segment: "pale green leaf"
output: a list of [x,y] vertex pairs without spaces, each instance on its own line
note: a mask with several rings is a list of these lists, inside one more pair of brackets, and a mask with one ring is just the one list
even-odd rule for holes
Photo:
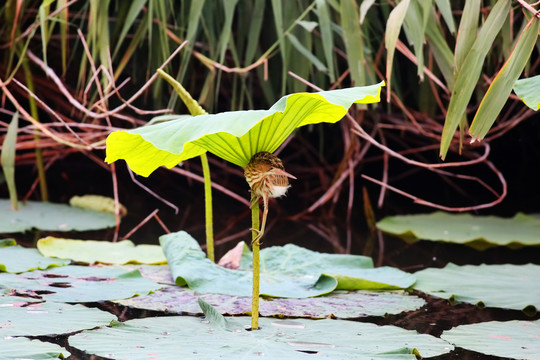
[[[360,26],[362,19],[360,19],[357,10],[357,4],[355,0],[342,0],[340,4],[341,24],[342,26],[348,65],[350,70],[352,79],[356,85],[364,85],[366,82],[365,66],[364,45],[362,30]],[[370,1],[363,1],[361,7],[361,12],[364,5]]]
[[536,111],[540,108],[540,75],[539,75],[528,78],[520,79],[515,82],[514,87],[514,91],[518,97],[520,97],[527,106]]
[[0,315],[0,324],[9,324],[9,326],[0,326],[0,339],[9,336],[51,336],[59,334],[65,334],[107,325],[117,318],[113,314],[94,308],[88,308],[82,305],[72,305],[57,303],[49,303],[45,302],[23,307],[10,307],[2,308]]
[[462,13],[461,20],[459,26],[456,42],[455,53],[455,62],[456,70],[459,71],[473,45],[474,42],[477,37],[479,23],[481,0],[466,0]]
[[135,0],[131,2],[131,3],[122,25],[122,29],[116,41],[116,47],[113,53],[113,59],[123,43],[128,31],[135,21],[140,14],[144,6],[147,2],[147,0]]
[[334,44],[331,26],[331,20],[328,7],[326,0],[315,0],[316,6],[316,14],[317,14],[320,26],[322,44],[330,81],[332,84],[335,80],[334,59]]
[[154,358],[165,359],[191,358],[204,359],[233,359],[241,356],[249,359],[262,357],[270,359],[311,359],[315,356],[326,359],[376,359],[416,360],[416,354],[426,357],[432,357],[450,352],[454,347],[446,342],[435,337],[392,326],[378,326],[373,324],[331,319],[317,320],[307,320],[303,319],[287,320],[264,318],[259,319],[260,330],[248,331],[244,328],[250,321],[249,317],[228,318],[241,324],[243,328],[232,331],[227,331],[209,324],[200,318],[180,316],[170,316],[130,320],[93,331],[85,331],[70,337],[68,341],[71,346],[89,353],[108,358],[129,359],[133,360]]
[[491,10],[486,20],[482,26],[472,46],[462,62],[467,65],[457,69],[456,79],[453,87],[449,105],[441,137],[440,150],[440,157],[444,159],[450,146],[454,133],[458,126],[465,116],[466,110],[479,78],[480,78],[481,72],[486,55],[491,50],[493,42],[508,16],[510,7],[510,0],[498,0]]
[[448,299],[454,303],[464,302],[477,305],[481,307],[494,307],[517,310],[522,310],[528,314],[535,314],[540,307],[540,288],[537,283],[540,276],[540,265],[529,264],[525,265],[512,265],[508,264],[496,265],[470,265],[460,266],[450,263],[442,269],[428,268],[415,273],[417,281],[413,288],[436,297]]
[[312,32],[318,25],[318,23],[314,21],[299,20],[297,23],[309,32]]
[[[373,264],[370,258],[355,255],[323,254],[289,244],[282,247],[277,246],[261,249],[261,278],[260,293],[266,296],[300,298],[311,297],[329,293],[337,288],[350,290],[363,289],[389,290],[410,287],[415,281],[413,276],[393,268],[386,267],[373,269]],[[184,232],[166,234],[159,239],[167,258],[175,281],[180,287],[185,285],[200,293],[213,293],[242,296],[250,296],[252,290],[251,253],[243,255],[239,270],[226,269],[213,263],[207,259],[196,241]]]
[[446,82],[447,87],[451,89],[453,88],[454,78],[454,55],[447,42],[441,30],[441,26],[437,19],[434,11],[432,11],[428,19],[426,31],[426,36],[435,60]]
[[459,243],[468,245],[478,249],[484,249],[494,246],[508,246],[513,248],[523,246],[532,246],[540,244],[540,218],[519,213],[512,218],[502,218],[494,216],[476,216],[468,214],[454,214],[439,212],[428,214],[407,215],[387,217],[377,223],[377,226],[380,230],[400,236],[410,241],[418,239]]
[[363,23],[368,11],[370,10],[372,6],[375,2],[375,0],[365,0],[360,4],[359,11],[359,21],[361,25]]
[[[69,205],[76,207],[115,214],[116,203],[114,199],[109,197],[98,195],[86,194],[88,195],[77,196],[73,196],[69,201]],[[122,204],[118,204],[119,206],[120,215],[123,216],[127,214],[127,210]]]
[[48,342],[44,342],[39,340],[32,340],[22,337],[11,337],[0,337],[0,353],[3,360],[17,360],[24,359],[41,360],[64,359],[68,358],[71,353],[59,345]]
[[393,61],[396,44],[410,3],[410,0],[403,0],[392,10],[386,22],[385,41],[385,46],[387,50],[386,71],[386,80],[388,84],[387,97],[387,101],[390,101],[391,87],[391,81]]
[[[411,295],[403,291],[362,291],[334,291],[330,294],[317,297],[300,299],[282,298],[272,298],[260,297],[259,312],[261,316],[324,318],[336,317],[342,319],[372,316],[384,316],[388,314],[398,314],[402,312],[416,310],[425,305],[425,301],[417,296]],[[133,308],[182,314],[186,313],[195,314],[200,314],[198,299],[201,298],[208,303],[213,305],[221,314],[240,315],[251,314],[251,296],[236,296],[216,294],[199,294],[192,290],[175,286],[169,286],[147,295],[113,301],[116,303]]]
[[71,260],[65,259],[52,259],[42,256],[37,249],[31,248],[25,248],[18,245],[12,246],[0,247],[0,272],[19,273],[38,269],[43,270],[51,267],[68,265]]
[[5,179],[8,186],[9,195],[12,209],[17,210],[18,209],[16,184],[15,179],[15,160],[18,125],[18,112],[15,112],[9,125],[2,146],[0,158],[0,161]]
[[107,139],[107,162],[111,163],[119,159],[125,159],[131,169],[140,175],[147,176],[160,166],[172,167],[185,160],[209,151],[239,166],[245,166],[254,154],[261,151],[274,152],[297,127],[323,122],[335,123],[342,118],[353,103],[371,103],[380,101],[381,83],[375,85],[314,93],[302,93],[292,94],[282,98],[268,110],[236,111],[211,115],[187,116],[180,116],[175,120],[127,131],[114,131]]
[[123,299],[139,295],[145,295],[160,288],[160,285],[149,279],[142,277],[139,271],[127,272],[121,269],[110,267],[94,267],[69,265],[44,271],[33,271],[20,274],[0,273],[0,289],[4,288],[16,290],[18,294],[25,294],[33,296],[38,292],[43,300],[54,302],[66,302],[71,303],[94,302]]
[[493,321],[458,326],[443,332],[441,338],[461,348],[492,356],[504,358],[536,360],[540,359],[540,320],[532,321],[521,321],[516,320],[503,322]]
[[328,74],[328,68],[308,49],[292,34],[287,34],[287,37],[291,44],[304,56],[317,68],[317,70]]
[[37,241],[37,248],[43,255],[48,257],[65,258],[78,262],[92,264],[96,263],[117,264],[126,264],[130,263],[139,264],[162,264],[166,263],[166,259],[160,246],[147,244],[136,245],[129,240],[125,240],[117,242],[113,242],[93,240],[84,240],[64,239],[50,236]]
[[451,7],[450,0],[435,0],[435,1],[440,12],[451,33],[454,34],[456,31],[456,29]]
[[249,36],[248,36],[244,60],[246,64],[250,64],[254,59],[257,48],[259,44],[260,36],[264,18],[264,13],[266,0],[254,0],[253,3],[253,10],[250,15],[250,25],[248,31]]
[[113,214],[73,207],[63,204],[58,204],[43,202],[28,201],[24,203],[19,203],[19,211],[13,211],[8,200],[0,199],[0,233],[10,233],[23,232],[34,228],[43,230],[54,231],[71,231],[75,230],[80,231],[95,230],[116,226],[116,220]]
[[507,61],[505,63],[494,79],[481,102],[470,128],[469,132],[475,140],[484,138],[495,121],[507,100],[515,83],[526,66],[535,47],[540,29],[540,19],[534,16],[524,29]]

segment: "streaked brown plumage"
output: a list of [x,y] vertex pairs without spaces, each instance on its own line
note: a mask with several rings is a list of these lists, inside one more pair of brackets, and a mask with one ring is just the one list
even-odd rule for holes
[[263,236],[268,210],[268,197],[278,198],[286,194],[288,188],[290,187],[288,177],[295,179],[297,178],[285,171],[282,161],[276,156],[268,152],[259,152],[252,157],[245,169],[244,174],[247,181],[254,195],[252,198],[254,202],[258,202],[261,197],[263,199],[264,209],[261,227],[256,238],[252,242],[258,241]]

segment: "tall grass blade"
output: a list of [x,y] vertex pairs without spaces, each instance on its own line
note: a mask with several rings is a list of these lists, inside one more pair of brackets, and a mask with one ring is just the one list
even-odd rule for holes
[[297,37],[291,34],[288,34],[287,37],[296,50],[297,50],[309,60],[313,66],[315,66],[319,71],[327,73],[328,69],[323,62],[318,59],[315,55],[300,42]]
[[67,58],[69,46],[68,45],[68,30],[69,14],[69,10],[66,6],[68,0],[57,0],[57,8],[66,7],[58,14],[58,18],[60,23],[60,32],[61,52],[62,68],[62,72],[65,74],[67,70]]
[[454,77],[454,55],[447,42],[442,32],[434,11],[432,11],[430,15],[426,29],[426,36],[435,60],[446,82],[446,84],[449,89],[453,89]]
[[375,0],[364,0],[360,5],[359,14],[359,18],[360,24],[363,24],[368,11],[370,10],[372,6],[375,2]]
[[478,28],[478,24],[480,12],[481,0],[467,0],[463,10],[458,32],[455,49],[455,65],[456,71],[459,71],[477,36]]
[[48,29],[48,18],[50,11],[50,6],[55,0],[43,0],[43,1],[39,8],[38,13],[39,20],[40,24],[41,36],[42,46],[43,60],[47,65],[47,46],[50,35]]
[[329,11],[326,0],[316,0],[316,11],[319,21],[320,29],[321,33],[323,50],[329,77],[332,84],[335,80],[334,59],[334,43],[332,31],[331,26],[331,21]]
[[348,64],[351,76],[355,86],[362,86],[366,85],[365,63],[364,44],[359,15],[356,9],[357,5],[355,0],[342,0],[340,8],[341,18],[341,22],[343,29],[343,33]]
[[441,159],[445,158],[455,131],[459,123],[465,115],[467,106],[480,76],[485,57],[492,46],[494,40],[504,23],[505,18],[507,17],[510,6],[510,0],[498,0],[491,10],[485,22],[481,28],[476,39],[464,61],[467,65],[460,68],[457,73],[447,113],[441,138],[440,151]]
[[248,32],[248,36],[245,54],[244,59],[246,65],[250,64],[254,60],[257,48],[259,44],[261,30],[263,23],[265,5],[266,1],[264,0],[255,0],[253,3],[253,9],[251,13],[251,19],[249,28]]
[[415,55],[417,62],[417,74],[421,81],[423,81],[424,71],[424,56],[423,51],[424,39],[425,25],[427,25],[427,19],[424,19],[426,8],[426,2],[431,8],[431,0],[424,0],[421,5],[418,1],[420,0],[412,0],[404,20],[404,30],[409,42],[413,44]]
[[113,59],[115,58],[121,46],[124,42],[124,40],[129,30],[133,25],[135,21],[140,15],[143,8],[147,1],[148,0],[133,0],[130,5],[128,10],[123,20],[123,24],[120,32],[116,40],[116,46],[113,52]]
[[288,65],[288,55],[287,46],[285,42],[285,30],[283,21],[284,15],[282,9],[282,0],[272,0],[272,7],[274,15],[273,15],[275,26],[282,62],[282,68],[281,81],[282,85],[280,91],[281,95],[284,95],[286,90],[286,80]]
[[456,30],[455,22],[453,16],[451,7],[450,0],[435,0],[437,7],[439,10],[448,28],[452,34],[455,34]]
[[529,60],[537,40],[540,27],[540,19],[533,17],[528,23],[521,34],[512,52],[490,86],[481,102],[470,128],[469,132],[473,137],[473,139],[483,139],[493,124],[508,98],[516,81],[519,77]]
[[7,184],[11,203],[13,210],[18,210],[18,203],[15,179],[15,159],[18,125],[18,120],[19,116],[17,111],[13,116],[6,133],[2,147],[0,158],[5,180]]
[[386,77],[388,87],[387,92],[387,102],[390,102],[391,90],[391,80],[393,59],[397,40],[411,0],[403,0],[391,11],[386,24],[385,41],[385,46],[387,50]]

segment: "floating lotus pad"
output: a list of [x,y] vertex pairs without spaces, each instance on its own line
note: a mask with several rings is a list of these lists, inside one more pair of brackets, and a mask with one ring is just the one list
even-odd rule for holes
[[170,316],[129,320],[122,323],[116,322],[109,327],[77,334],[68,339],[70,345],[87,353],[109,358],[147,359],[151,358],[162,359],[193,358],[202,359],[225,358],[229,359],[236,358],[241,354],[244,358],[297,359],[311,359],[315,356],[326,359],[406,359],[415,360],[418,352],[424,359],[450,352],[454,346],[435,337],[392,326],[385,326],[341,320],[308,320],[304,319],[282,320],[267,318],[259,319],[260,330],[254,331],[244,330],[250,321],[248,317],[225,318],[227,327],[223,328],[200,318],[181,316]]
[[100,326],[104,326],[109,324],[117,318],[110,313],[94,308],[88,308],[82,305],[71,305],[59,303],[49,303],[45,302],[24,307],[9,307],[3,308],[0,312],[0,338],[11,336],[51,336],[70,333],[86,329],[91,329]]
[[0,289],[4,288],[16,290],[19,295],[27,293],[35,296],[35,292],[45,292],[40,296],[44,301],[78,303],[123,299],[138,295],[145,295],[160,288],[160,285],[149,279],[142,277],[137,270],[129,272],[116,268],[106,267],[101,268],[84,266],[75,266],[71,265],[44,271],[36,271],[19,274],[0,273]]
[[[374,268],[371,258],[355,255],[323,254],[289,244],[282,247],[272,247],[261,250],[261,295],[277,297],[304,298],[326,294],[337,289],[358,290],[362,289],[391,290],[410,287],[415,281],[414,276],[391,267]],[[187,232],[177,232],[159,238],[176,284],[189,287],[199,293],[213,293],[237,296],[251,296],[252,286],[251,262],[250,255],[243,256],[242,261],[245,265],[238,270],[227,269],[217,265],[207,259],[196,241]],[[341,275],[347,280],[340,285],[339,280]]]
[[19,273],[38,269],[43,270],[51,267],[62,266],[66,265],[70,263],[70,259],[53,259],[42,256],[37,249],[31,248],[25,248],[18,245],[12,246],[0,247],[0,272]]
[[514,218],[503,218],[492,216],[475,216],[468,214],[452,214],[440,212],[436,212],[429,214],[407,215],[387,217],[377,223],[377,227],[381,230],[401,237],[408,241],[413,241],[417,239],[426,240],[451,242],[469,245],[480,250],[499,245],[513,247],[540,245],[540,218],[519,213]]
[[49,237],[38,240],[37,247],[43,256],[52,257],[67,258],[79,262],[91,264],[95,263],[118,264],[166,264],[166,259],[160,246],[144,244],[136,246],[132,241],[126,240],[114,242],[91,240],[84,240],[64,239],[52,237]]
[[540,320],[532,321],[519,321],[515,320],[511,321],[500,322],[494,321],[458,326],[443,332],[441,338],[459,347],[488,355],[507,358],[518,359],[540,359]]
[[464,302],[478,305],[482,307],[493,307],[522,310],[528,314],[534,314],[540,307],[540,288],[537,283],[540,278],[540,265],[529,264],[525,265],[471,265],[459,266],[451,263],[442,269],[428,268],[415,273],[417,280],[413,288],[437,297],[448,299],[454,302]]
[[[413,311],[423,306],[426,301],[416,296],[410,295],[402,291],[394,292],[354,291],[335,291],[327,295],[307,299],[261,298],[259,311],[262,316],[275,316],[321,318],[328,318],[334,316],[341,319],[365,317],[370,316],[383,316],[387,314],[396,314],[406,311]],[[236,315],[249,314],[251,310],[251,298],[247,297],[213,294],[198,294],[189,289],[180,288],[176,287],[166,287],[149,295],[136,297],[128,299],[115,301],[116,303],[134,308],[172,313],[181,313],[200,314],[201,310],[198,303],[199,298],[214,306],[221,314]]]
[[71,355],[69,351],[59,345],[47,342],[43,342],[38,340],[32,340],[22,337],[0,337],[0,355],[3,360],[13,360],[30,359],[35,360],[66,359]]
[[18,211],[12,211],[10,200],[0,199],[0,233],[13,233],[22,232],[33,229],[37,229],[49,231],[82,231],[95,230],[112,227],[116,225],[115,215],[108,213],[73,207],[63,204],[57,204],[45,202],[40,202],[28,201],[24,203],[20,203]]
[[296,93],[283,97],[268,110],[233,111],[216,114],[192,116],[180,116],[176,119],[127,131],[116,131],[107,136],[107,155],[105,161],[110,163],[123,158],[132,170],[141,176],[147,176],[160,166],[171,168],[184,160],[190,159],[208,151],[224,159],[242,167],[246,166],[252,156],[259,151],[275,151],[295,129],[302,126],[324,122],[335,123],[343,117],[353,103],[372,103],[380,101],[380,91],[385,82],[374,85],[313,93]]

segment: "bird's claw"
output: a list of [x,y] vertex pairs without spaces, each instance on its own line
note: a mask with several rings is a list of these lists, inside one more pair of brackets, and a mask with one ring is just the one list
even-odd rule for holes
[[256,237],[254,238],[253,239],[251,243],[253,247],[254,243],[255,244],[258,246],[259,246],[262,244],[259,240],[262,238],[263,232],[261,232],[261,230],[254,228],[250,228],[250,231],[252,231],[256,233]]

